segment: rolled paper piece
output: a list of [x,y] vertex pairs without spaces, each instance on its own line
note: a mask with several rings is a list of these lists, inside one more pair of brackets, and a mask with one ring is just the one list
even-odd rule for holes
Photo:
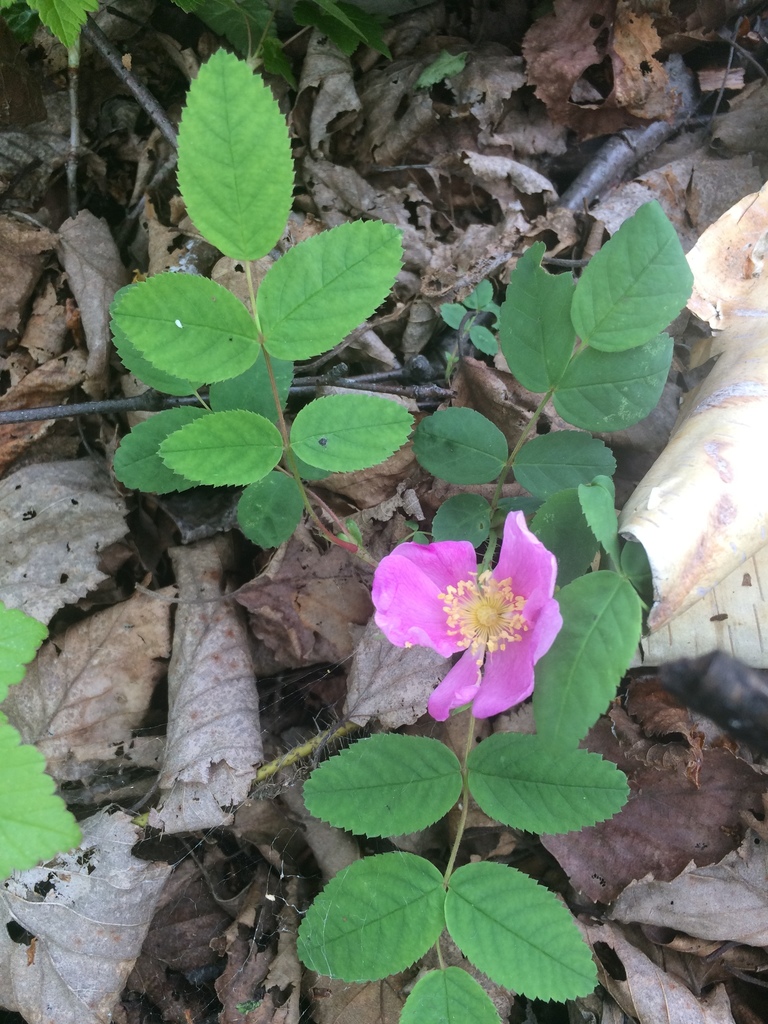
[[768,184],[758,193],[748,196],[707,229],[687,258],[696,279],[689,308],[721,331],[714,339],[706,339],[694,357],[697,364],[716,354],[719,359],[701,385],[687,397],[667,447],[632,494],[619,518],[620,534],[645,546],[653,577],[654,602],[647,621],[651,631],[657,630],[697,601],[768,542],[768,474],[763,471],[768,424],[768,270],[762,266],[768,249]]

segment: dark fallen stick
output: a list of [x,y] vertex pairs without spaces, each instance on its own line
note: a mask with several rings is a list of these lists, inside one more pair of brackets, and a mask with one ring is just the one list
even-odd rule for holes
[[681,659],[661,666],[659,675],[662,686],[687,706],[710,719],[734,737],[750,745],[757,752],[768,755],[768,679],[761,673],[722,651],[716,651],[695,659]]

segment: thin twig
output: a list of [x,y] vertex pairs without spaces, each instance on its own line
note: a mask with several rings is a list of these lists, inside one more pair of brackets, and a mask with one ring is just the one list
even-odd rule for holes
[[94,47],[110,67],[118,78],[132,93],[141,106],[175,151],[177,147],[177,131],[156,99],[142,83],[124,65],[120,54],[111,44],[97,24],[89,19],[83,27],[82,34]]
[[68,85],[70,108],[70,143],[66,166],[66,170],[68,201],[68,210],[70,218],[76,218],[78,211],[77,182],[77,174],[80,150],[79,91],[80,59],[80,40],[79,35],[77,39],[68,49]]

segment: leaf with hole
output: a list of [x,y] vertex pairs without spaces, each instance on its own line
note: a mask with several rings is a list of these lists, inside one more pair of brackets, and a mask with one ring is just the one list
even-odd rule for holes
[[334,472],[348,472],[367,468],[382,462],[406,443],[411,429],[412,417],[398,402],[372,396],[347,394],[326,396],[312,401],[296,415],[290,434],[291,446],[296,456],[311,466]]

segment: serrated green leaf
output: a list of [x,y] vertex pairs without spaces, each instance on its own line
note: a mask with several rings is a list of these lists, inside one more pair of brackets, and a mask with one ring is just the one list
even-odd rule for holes
[[382,462],[406,443],[411,429],[412,417],[400,403],[368,395],[331,395],[314,400],[302,409],[295,418],[290,434],[291,446],[296,455],[310,465],[334,472],[347,472],[367,468]]
[[551,649],[537,664],[533,706],[538,735],[559,750],[577,744],[608,706],[636,650],[641,630],[641,607],[639,598],[629,582],[613,572],[600,571],[577,579],[558,593],[558,601],[563,619],[563,626]]
[[266,477],[246,487],[238,502],[237,512],[238,524],[246,537],[263,548],[277,547],[290,537],[300,522],[304,509],[302,497],[297,484],[293,478],[278,472],[271,472]]
[[551,746],[536,736],[517,733],[495,733],[470,752],[468,763],[469,789],[481,809],[491,817],[515,828],[542,834],[557,834],[579,829],[610,818],[625,804],[629,791],[625,776],[610,762],[586,750],[560,750],[555,754]]
[[480,984],[465,971],[457,967],[448,967],[441,970],[430,971],[416,982],[407,998],[400,1015],[400,1024],[496,1024],[500,1024],[500,1018],[492,1002]]
[[160,444],[159,450],[162,461],[173,471],[201,483],[216,486],[238,486],[252,483],[265,477],[278,463],[283,453],[282,439],[279,430],[267,418],[251,412],[236,410],[209,414],[185,426],[171,434]]
[[268,34],[265,38],[262,35],[261,54],[264,69],[267,73],[283,77],[292,88],[298,90],[298,84],[293,73],[291,65],[279,39]]
[[47,28],[68,48],[73,46],[79,38],[80,32],[86,20],[87,13],[98,10],[98,0],[28,0],[29,6],[38,12],[40,19]]
[[[277,411],[265,359],[260,354],[255,363],[239,376],[212,384],[209,393],[209,404],[214,412],[242,409],[260,414],[273,422],[277,422]],[[285,406],[293,379],[293,363],[271,358],[271,364],[281,408]]]
[[535,514],[531,523],[531,530],[538,538],[556,557],[558,566],[557,585],[563,587],[586,572],[595,556],[598,548],[597,542],[582,512],[577,489],[571,488],[556,493],[544,501]]
[[387,296],[401,267],[402,257],[401,231],[393,226],[379,221],[357,221],[343,224],[307,239],[289,250],[269,269],[257,292],[257,310],[265,347],[270,354],[285,360],[307,359],[329,350],[374,312]]
[[388,836],[418,831],[431,825],[448,812],[458,799],[461,789],[461,767],[455,755],[442,743],[432,738],[387,734],[378,734],[362,740],[321,764],[304,784],[303,799],[310,813],[336,827],[367,836]]
[[197,389],[204,384],[204,380],[192,381],[161,371],[141,355],[137,348],[132,344],[114,319],[111,323],[111,329],[116,350],[126,369],[149,387],[169,395],[185,396],[194,394]]
[[579,485],[578,490],[580,504],[586,520],[596,538],[618,568],[620,560],[615,503],[615,489],[611,478],[598,475],[592,483]]
[[164,462],[159,453],[159,447],[168,436],[187,424],[209,414],[207,410],[197,407],[184,407],[176,409],[165,410],[134,426],[130,433],[123,438],[114,456],[113,470],[118,479],[127,487],[149,493],[164,493],[185,491],[197,485],[195,481],[171,470]]
[[458,330],[464,317],[468,310],[462,305],[454,303],[445,303],[440,306],[440,314],[444,322],[454,330]]
[[25,674],[27,664],[33,660],[39,647],[48,634],[46,625],[18,609],[9,609],[0,601],[0,703],[7,695],[8,687],[21,681]]
[[231,292],[213,281],[193,275],[165,273],[121,290],[110,308],[113,320],[141,355],[161,371],[178,377],[181,368],[191,380],[218,381],[241,374],[256,361],[259,351],[255,324],[245,307]]
[[416,89],[426,89],[444,80],[460,73],[464,69],[468,55],[466,51],[453,55],[443,49],[436,59],[423,70],[415,84]]
[[473,290],[464,300],[464,305],[469,309],[485,310],[489,304],[493,302],[493,287],[488,279],[479,282]]
[[540,265],[545,249],[544,243],[535,243],[526,251],[513,270],[499,317],[499,341],[510,371],[527,389],[535,393],[546,392],[560,381],[571,357],[575,340],[570,311],[574,290],[573,280],[570,274],[552,275],[543,270]]
[[466,493],[451,496],[441,505],[433,519],[432,533],[435,541],[452,540],[467,540],[476,547],[487,541],[490,531],[490,503],[480,495]]
[[414,434],[414,452],[420,464],[431,473],[451,483],[462,484],[478,484],[493,481],[500,475],[508,456],[507,442],[502,432],[492,422],[475,410],[461,407],[439,410],[421,421]]
[[494,334],[486,327],[482,325],[473,325],[470,329],[469,336],[472,343],[477,349],[487,355],[492,356],[496,355],[499,347],[498,342]]
[[472,963],[495,982],[531,998],[562,1001],[588,995],[597,983],[596,970],[589,951],[568,911],[553,894],[519,871],[496,863],[480,862],[463,865],[451,877],[445,904],[446,923],[452,938]]
[[621,227],[593,258],[585,269],[578,283],[572,305],[571,314],[575,331],[586,344],[605,352],[623,351],[644,344],[670,323],[685,305],[691,293],[693,278],[676,232],[656,200],[642,206]]
[[291,207],[293,183],[293,166],[287,125],[269,88],[245,63],[222,49],[213,54],[191,85],[179,129],[178,150],[178,184],[189,213],[199,232],[226,255],[235,259],[252,260],[265,256],[282,236]]
[[81,838],[80,830],[61,798],[56,795],[54,782],[45,772],[45,759],[33,746],[21,744],[18,732],[0,714],[0,878],[5,878],[16,870],[24,870],[78,844]]
[[298,955],[305,965],[321,974],[351,982],[359,982],[379,979],[408,968],[436,942],[444,926],[444,892],[441,873],[429,861],[408,853],[396,852],[365,858],[344,869],[328,883],[307,912],[298,932]]
[[589,347],[583,349],[573,358],[561,380],[554,395],[554,404],[559,415],[568,422],[587,430],[604,432],[623,429],[641,420],[653,410],[661,396],[668,374],[673,352],[673,344],[668,335],[662,334],[643,346],[623,352],[601,352]]
[[535,497],[548,498],[559,491],[590,482],[598,475],[612,475],[616,469],[616,462],[611,452],[603,442],[581,431],[567,431],[563,430],[536,437],[523,446],[515,460],[514,469],[516,480]]

